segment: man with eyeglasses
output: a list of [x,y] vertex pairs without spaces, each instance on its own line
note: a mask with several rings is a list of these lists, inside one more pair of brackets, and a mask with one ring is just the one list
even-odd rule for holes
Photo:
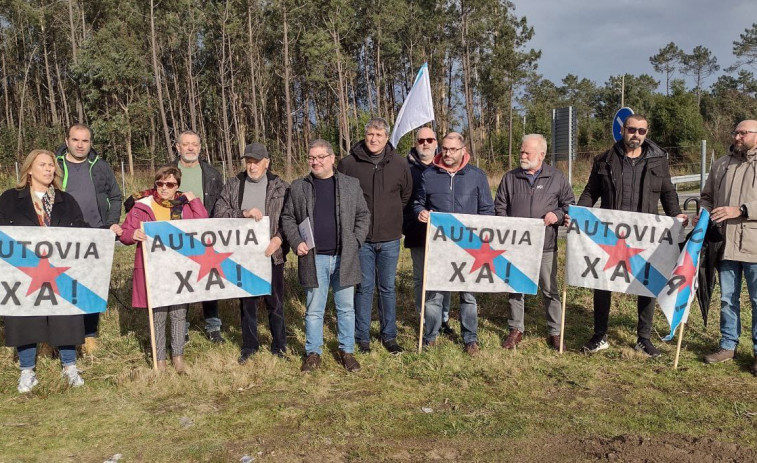
[[[556,350],[560,351],[560,322],[562,310],[557,279],[557,231],[567,212],[569,205],[574,204],[575,200],[570,184],[559,169],[544,163],[547,149],[547,142],[544,136],[539,134],[530,134],[523,137],[520,152],[520,167],[505,174],[500,183],[494,201],[497,216],[537,218],[542,219],[546,228],[539,275],[539,285],[542,295],[542,304],[546,315],[548,332],[547,339],[548,345]],[[525,306],[523,293],[511,293],[509,297],[510,315],[508,322],[509,334],[502,344],[503,349],[515,350],[522,339],[525,330],[524,319]]]
[[360,250],[362,280],[355,293],[355,337],[360,351],[364,353],[370,352],[370,328],[374,289],[378,284],[378,312],[380,324],[380,338],[383,345],[391,354],[398,355],[404,351],[397,341],[395,279],[400,250],[400,239],[402,235],[403,210],[412,195],[412,178],[406,161],[396,153],[393,146],[389,143],[390,125],[382,118],[373,118],[365,125],[365,138],[352,147],[349,155],[338,163],[339,172],[358,179],[367,205],[371,214],[371,222],[367,238]]
[[712,221],[717,224],[724,239],[721,261],[718,266],[721,295],[720,327],[721,335],[719,350],[704,357],[705,363],[719,363],[734,359],[741,332],[740,304],[742,281],[742,274],[745,279],[752,309],[752,347],[755,358],[750,371],[757,376],[757,120],[744,120],[738,124],[732,134],[733,140],[729,153],[713,162],[701,196],[702,207],[710,211]]
[[[306,338],[305,345],[306,356],[301,367],[301,372],[310,372],[320,368],[323,342],[323,323],[329,288],[333,290],[334,301],[337,321],[338,351],[339,361],[348,372],[357,372],[361,366],[354,356],[355,336],[354,287],[362,281],[360,269],[359,249],[365,240],[370,225],[370,214],[357,179],[334,171],[335,156],[331,143],[319,139],[310,143],[308,154],[310,174],[293,182],[281,216],[282,228],[287,239],[298,257],[298,276],[306,294],[305,333]],[[300,233],[300,226],[307,228],[308,223],[312,231],[314,248],[310,248]]]
[[[416,311],[419,315],[421,310],[424,265],[425,257],[426,225],[419,222],[413,208],[413,203],[409,202],[405,208],[403,218],[404,247],[410,249],[413,268],[414,300]],[[438,144],[435,133],[430,127],[422,127],[416,133],[416,138],[414,146],[408,154],[407,158],[413,182],[413,198],[419,189],[423,172],[433,166],[432,161],[438,153]],[[441,333],[450,337],[454,337],[456,332],[449,326],[450,296],[446,292],[442,305],[442,320]]]
[[[686,226],[689,217],[681,212],[676,191],[671,182],[667,154],[662,148],[647,138],[649,130],[646,117],[639,114],[632,114],[624,121],[621,140],[614,144],[612,148],[595,158],[587,184],[578,201],[577,206],[592,207],[601,199],[601,208],[606,209],[657,214],[659,202],[666,215],[681,218]],[[594,289],[594,335],[580,350],[585,353],[594,353],[608,348],[607,333],[612,292]],[[652,297],[638,296],[637,303],[638,315],[636,351],[642,352],[651,357],[660,357],[660,351],[652,344],[651,338],[655,301]]]
[[[465,139],[458,133],[452,132],[443,137],[441,153],[433,159],[433,167],[423,172],[420,187],[413,199],[414,210],[420,223],[428,224],[430,211],[452,213],[486,215],[494,215],[494,206],[486,174],[470,163],[470,156],[465,147]],[[459,292],[461,333],[464,345],[464,351],[472,357],[478,355],[479,349],[477,334],[478,319],[475,294],[468,292]],[[424,321],[423,345],[434,347],[442,322],[442,300],[448,292],[440,291],[427,291]]]
[[289,188],[289,184],[269,170],[270,158],[266,146],[260,143],[251,143],[246,146],[242,156],[245,169],[227,181],[215,206],[213,217],[224,218],[245,218],[259,221],[266,215],[269,219],[270,242],[264,254],[271,258],[272,267],[271,284],[271,294],[266,296],[241,298],[240,304],[242,343],[238,363],[243,366],[259,349],[257,310],[258,302],[262,299],[266,305],[272,341],[271,346],[271,353],[280,357],[286,354],[286,339],[283,301],[284,289],[284,269],[287,254],[289,250],[280,228],[280,217]]
[[[200,158],[202,147],[200,137],[195,131],[187,130],[179,134],[175,145],[178,155],[171,165],[180,169],[182,173],[182,183],[181,188],[183,192],[192,192],[196,197],[201,199],[210,217],[213,217],[214,208],[223,187],[223,178],[220,172],[209,163]],[[220,344],[226,342],[221,333],[221,321],[218,311],[218,300],[202,302],[203,315],[205,322],[205,329],[208,339],[215,344]],[[185,335],[187,342],[189,338],[189,316],[187,315],[186,327],[187,331]]]

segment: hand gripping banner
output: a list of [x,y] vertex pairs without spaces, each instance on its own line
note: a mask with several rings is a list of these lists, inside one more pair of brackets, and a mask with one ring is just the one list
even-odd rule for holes
[[569,211],[570,221],[567,232],[566,281],[568,285],[653,297],[657,297],[665,287],[676,263],[680,250],[678,245],[683,231],[682,221],[675,218],[650,214],[570,206]]
[[149,222],[143,224],[147,239],[144,244],[145,268],[150,305],[154,307],[202,301],[256,296],[271,294],[271,258],[265,256],[264,252],[270,241],[269,221],[267,216],[260,221],[249,219],[201,219]]
[[106,310],[115,242],[111,230],[49,227],[14,227],[0,227],[0,316],[28,316],[69,315],[102,312]]
[[427,260],[426,265],[426,289],[438,291],[501,292],[536,294],[545,232],[543,220],[537,219],[442,213],[432,212],[429,219]]

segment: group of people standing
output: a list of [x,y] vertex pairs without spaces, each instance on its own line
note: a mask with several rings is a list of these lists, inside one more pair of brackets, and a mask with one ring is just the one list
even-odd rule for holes
[[[576,203],[570,184],[559,170],[545,163],[547,140],[540,134],[524,135],[520,149],[520,166],[504,175],[493,198],[486,174],[472,164],[463,135],[451,131],[439,141],[433,129],[424,126],[415,133],[414,147],[406,157],[400,156],[389,142],[390,126],[384,119],[374,118],[365,125],[365,135],[338,164],[332,145],[321,138],[310,143],[307,155],[309,174],[289,184],[270,170],[270,156],[264,144],[248,144],[243,152],[244,170],[223,184],[221,173],[201,158],[201,138],[187,130],[177,137],[177,160],[155,172],[153,187],[123,200],[112,170],[91,147],[92,131],[82,123],[72,126],[59,153],[35,149],[25,158],[18,186],[0,195],[0,225],[95,227],[110,229],[122,243],[140,245],[146,239],[141,222],[215,217],[257,219],[269,216],[271,241],[264,253],[272,262],[271,295],[240,299],[242,343],[238,363],[245,364],[259,349],[257,306],[262,299],[268,311],[272,354],[283,356],[286,350],[283,296],[285,259],[290,249],[298,256],[298,277],[306,292],[305,331],[305,357],[300,370],[307,372],[319,368],[323,351],[323,322],[330,287],[333,293],[338,333],[338,358],[346,370],[353,372],[361,368],[354,351],[365,353],[372,349],[370,328],[374,294],[378,291],[379,342],[391,355],[404,352],[397,340],[395,281],[402,236],[413,261],[414,300],[417,313],[421,312],[426,226],[431,211],[452,213],[542,218],[546,231],[539,278],[549,346],[560,351],[561,302],[557,287],[557,228],[569,221],[568,206]],[[752,338],[757,359],[757,199],[754,186],[757,175],[757,121],[743,121],[735,128],[730,153],[714,163],[701,199],[726,239],[721,264],[721,349],[705,358],[707,364],[733,359],[740,332],[739,301],[742,274],[746,279],[753,311]],[[601,208],[657,214],[660,203],[665,213],[687,222],[671,180],[666,152],[647,138],[649,127],[645,116],[631,115],[624,123],[621,140],[594,160],[588,182],[576,204],[591,207],[601,200]],[[97,349],[98,315],[37,317],[5,317],[5,343],[18,349],[21,372],[17,391],[28,392],[38,383],[34,372],[37,343],[44,342],[59,348],[64,377],[73,388],[85,383],[76,367],[76,346],[82,344],[86,353]],[[172,362],[177,372],[184,372],[183,349],[188,336],[187,305],[154,308],[158,367],[165,370],[167,359],[165,329],[170,316]],[[450,292],[429,291],[425,299],[423,345],[433,349],[439,335],[456,335],[449,323]],[[474,293],[460,292],[459,312],[463,350],[472,357],[479,353],[477,304]],[[594,335],[580,350],[589,354],[608,348],[607,333],[611,292],[594,290]],[[636,350],[653,357],[661,355],[651,341],[654,299],[639,296]],[[523,294],[509,294],[509,332],[501,347],[515,350],[525,334]],[[203,302],[206,335],[213,343],[223,343],[217,300]],[[135,252],[132,306],[147,307],[142,252]],[[314,231],[310,245],[301,235],[300,228],[306,221]],[[122,201],[128,214],[119,226]],[[751,370],[757,375],[757,360]]]

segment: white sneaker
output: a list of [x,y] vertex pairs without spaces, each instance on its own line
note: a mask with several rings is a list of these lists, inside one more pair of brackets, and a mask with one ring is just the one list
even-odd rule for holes
[[27,393],[31,391],[38,383],[35,373],[33,369],[23,369],[19,378],[17,389],[19,393]]
[[68,381],[69,387],[79,387],[84,385],[84,379],[80,376],[76,365],[70,365],[63,368],[61,375],[66,377]]

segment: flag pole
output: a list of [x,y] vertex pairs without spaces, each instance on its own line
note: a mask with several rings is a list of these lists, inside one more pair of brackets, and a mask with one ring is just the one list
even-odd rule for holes
[[680,327],[678,337],[677,347],[675,356],[674,360],[673,369],[677,371],[679,357],[681,349],[682,340],[684,327],[685,323],[683,321],[680,323]]
[[422,352],[424,328],[425,307],[426,297],[426,286],[427,266],[430,228],[431,216],[432,212],[429,212],[428,222],[426,224],[426,240],[425,242],[422,285],[422,295],[421,300],[420,321],[418,347],[418,353]]
[[[148,316],[150,333],[151,348],[153,363],[153,368],[156,372],[158,370],[157,357],[157,352],[155,338],[154,315],[151,301],[148,276],[147,265],[144,266],[145,284],[147,299]],[[147,260],[147,239],[142,244],[143,262],[146,264]],[[141,229],[144,233],[144,221],[141,225]]]
[[564,351],[563,347],[564,343],[564,338],[565,316],[566,312],[567,290],[567,284],[564,279],[563,283],[562,302],[561,318],[560,325],[559,347],[558,351],[561,355]]

